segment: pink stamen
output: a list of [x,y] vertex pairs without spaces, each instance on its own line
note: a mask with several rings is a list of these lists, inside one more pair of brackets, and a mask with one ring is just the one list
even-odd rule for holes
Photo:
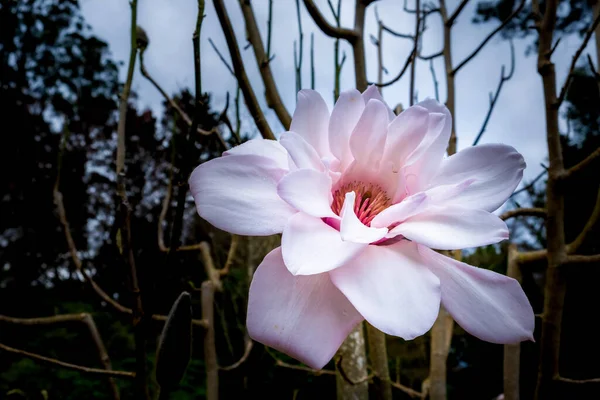
[[367,184],[357,181],[353,181],[342,186],[333,192],[333,201],[331,207],[336,214],[340,215],[345,199],[345,195],[350,192],[354,192],[356,196],[354,207],[354,211],[360,221],[368,227],[376,215],[391,205],[391,201],[384,190],[380,186],[372,184]]

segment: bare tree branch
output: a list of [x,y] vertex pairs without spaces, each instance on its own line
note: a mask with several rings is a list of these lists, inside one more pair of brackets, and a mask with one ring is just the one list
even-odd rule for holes
[[589,263],[596,263],[600,262],[600,254],[595,254],[597,255],[568,255],[565,261],[565,264]]
[[135,379],[137,375],[133,372],[109,370],[92,368],[69,363],[37,354],[14,348],[1,343],[0,344],[0,349],[10,353],[18,355],[35,360],[47,365],[56,366],[89,374],[94,375],[127,379]]
[[564,179],[568,179],[573,177],[581,173],[591,166],[596,162],[600,161],[600,147],[593,152],[583,160],[574,166],[565,171],[564,175],[561,177]]
[[240,236],[238,235],[232,234],[231,241],[227,257],[225,264],[223,268],[218,271],[221,276],[227,275],[229,273],[230,269],[233,264],[235,260],[236,252],[239,244],[239,240]]
[[498,27],[487,36],[475,50],[454,68],[451,72],[452,75],[454,75],[465,65],[470,61],[481,51],[488,41],[492,39],[494,35],[503,29],[523,8],[525,4],[526,0],[521,0],[518,6]]
[[560,93],[555,103],[555,107],[559,107],[563,101],[566,95],[568,89],[574,76],[574,71],[577,61],[587,45],[596,28],[600,23],[600,12],[595,18],[592,24],[588,30],[580,46],[577,50],[572,60],[567,78],[565,82],[560,91]]
[[493,110],[499,97],[500,93],[505,82],[511,79],[513,75],[515,67],[515,63],[514,48],[512,40],[510,40],[511,60],[511,65],[509,74],[505,76],[505,68],[504,64],[501,68],[501,73],[500,80],[497,87],[496,91],[494,95],[490,97],[490,104],[485,118],[479,133],[478,134],[473,143],[473,146],[476,146],[484,133],[490,118]]
[[225,371],[229,371],[233,370],[237,368],[245,362],[249,356],[253,347],[253,342],[247,334],[245,336],[245,347],[244,352],[242,356],[239,360],[232,364],[228,366],[223,367],[219,367],[219,369]]
[[265,52],[253,9],[250,2],[245,0],[239,0],[240,5],[245,22],[248,39],[254,51],[255,57],[265,88],[265,97],[268,106],[274,110],[278,118],[285,130],[289,129],[291,122],[291,117],[284,105],[277,88],[270,66],[270,62],[268,52]]
[[275,137],[264,115],[253,90],[247,75],[245,69],[235,34],[225,6],[223,0],[213,0],[214,6],[225,36],[229,50],[236,77],[245,99],[246,105],[255,122],[255,123],[263,138],[274,140]]
[[436,77],[435,69],[433,63],[433,59],[431,59],[430,62],[430,71],[431,73],[434,86],[435,93],[435,97],[438,102],[439,100],[439,90],[438,88],[439,84]]
[[304,4],[308,12],[316,24],[321,30],[325,35],[335,38],[347,40],[350,43],[352,43],[358,39],[359,33],[354,30],[338,27],[336,27],[328,23],[317,7],[313,0],[304,0]]
[[548,173],[547,169],[545,169],[539,173],[529,184],[522,188],[514,192],[513,193],[509,198],[511,198],[523,192],[527,191],[533,187],[537,182],[539,180]]
[[214,313],[214,294],[215,288],[210,280],[202,282],[201,293],[202,313],[203,319],[207,321],[207,328],[204,337],[204,355],[206,374],[206,400],[218,400],[218,390],[219,386],[218,381],[218,365],[215,340]]
[[[139,48],[140,70],[141,74],[159,91],[170,107],[174,109],[178,113],[188,126],[192,125],[192,120],[189,116],[166,92],[149,73],[146,68],[144,62],[144,58],[145,48]],[[229,147],[221,136],[218,127],[216,126],[210,130],[205,130],[199,127],[197,128],[197,132],[202,135],[208,136],[214,134],[215,134],[221,145],[225,151]],[[209,40],[214,49],[214,45],[210,39]],[[138,32],[142,29],[138,26]],[[224,63],[226,63],[224,59],[222,59]],[[222,57],[219,52],[219,57]]]
[[418,57],[422,60],[431,60],[438,57],[443,56],[444,53],[443,50],[440,51],[427,56],[423,56],[419,54]]
[[457,8],[454,13],[452,13],[445,23],[447,25],[452,26],[459,15],[467,4],[469,0],[462,0],[458,7]]
[[519,208],[517,209],[508,211],[500,215],[500,219],[505,220],[505,221],[512,218],[519,216],[533,216],[545,218],[547,213],[545,209],[541,208]]
[[595,384],[600,383],[600,378],[584,379],[575,379],[565,378],[560,376],[556,376],[555,375],[554,380],[562,383],[575,384]]
[[419,40],[419,35],[421,28],[422,19],[421,18],[421,9],[420,0],[416,0],[416,4],[415,6],[417,11],[415,14],[415,26],[414,43],[414,47],[412,59],[410,72],[409,93],[409,106],[413,105],[415,101],[415,89],[416,67],[416,59],[417,59],[414,55],[418,54]]
[[[107,371],[112,371],[111,361],[106,350],[104,343],[93,318],[89,313],[80,313],[78,314],[67,314],[33,318],[19,318],[0,315],[0,322],[10,323],[10,324],[30,326],[51,325],[67,322],[74,322],[83,323],[86,327],[94,344],[98,354],[99,360]],[[107,378],[113,399],[120,399],[119,389],[112,376]]]
[[417,50],[414,46],[413,49],[407,59],[406,59],[405,63],[403,67],[398,74],[398,75],[391,80],[387,82],[379,84],[380,83],[374,83],[379,87],[384,87],[392,85],[400,79],[401,79],[404,74],[408,69],[408,68],[411,64],[415,56]]
[[574,241],[567,245],[567,250],[570,255],[578,251],[585,241],[589,235],[600,219],[600,188],[599,188],[594,208],[584,227]]

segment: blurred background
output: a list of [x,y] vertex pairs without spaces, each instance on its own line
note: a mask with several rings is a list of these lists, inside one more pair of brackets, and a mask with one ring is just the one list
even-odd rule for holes
[[[196,108],[193,35],[199,8],[197,0],[38,0],[0,0],[0,115],[3,121],[0,158],[0,399],[81,399],[156,398],[160,384],[155,377],[157,345],[171,306],[184,290],[192,295],[192,351],[183,380],[161,395],[173,399],[218,398],[337,399],[363,398],[499,399],[534,398],[541,370],[560,371],[541,398],[600,399],[600,345],[597,332],[599,265],[597,258],[567,265],[560,275],[561,296],[558,341],[545,358],[542,334],[545,293],[557,293],[547,281],[545,218],[548,167],[546,93],[538,69],[540,45],[555,63],[557,95],[562,102],[555,105],[565,169],[597,153],[600,145],[599,4],[593,0],[561,0],[556,3],[556,22],[549,54],[541,38],[549,2],[524,0],[416,1],[206,0],[200,40],[202,95]],[[246,337],[245,318],[248,287],[253,272],[265,254],[278,245],[279,237],[247,238],[222,233],[198,217],[186,183],[191,168],[250,138],[265,136],[265,129],[255,124],[262,116],[276,137],[287,129],[299,89],[312,88],[321,93],[331,109],[340,91],[378,82],[386,102],[398,111],[430,96],[451,104],[459,150],[477,143],[507,143],[523,154],[528,165],[522,184],[498,213],[508,220],[512,238],[498,245],[462,251],[463,262],[519,278],[537,314],[535,340],[512,348],[479,341],[453,323],[442,354],[444,383],[434,370],[431,333],[411,341],[386,337],[388,379],[373,378],[371,364],[364,369],[372,377],[358,382],[340,373],[334,359],[323,371],[314,371]],[[600,208],[598,163],[575,175],[563,194],[566,243],[580,255],[600,254]],[[352,29],[364,40],[351,42],[326,36],[310,7],[315,7],[328,26]],[[215,5],[227,12],[241,58],[237,62],[227,42]],[[119,123],[124,136],[124,169],[117,161]],[[516,218],[506,212],[522,208],[539,210]],[[249,107],[248,89],[254,92],[260,116]],[[210,281],[215,296],[203,297],[201,285]],[[509,253],[520,260],[509,272]],[[358,9],[364,11],[364,24],[355,22]],[[357,46],[364,48],[364,61],[355,57]],[[189,130],[195,115],[198,129]]]

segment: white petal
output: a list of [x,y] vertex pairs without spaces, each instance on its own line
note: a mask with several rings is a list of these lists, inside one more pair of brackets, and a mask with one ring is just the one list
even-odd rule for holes
[[288,174],[280,180],[277,189],[279,196],[297,210],[315,217],[326,217],[339,218],[331,209],[332,196],[331,191],[332,182],[331,179],[327,173],[323,173],[310,169],[300,169]]
[[196,207],[200,216],[218,228],[235,234],[244,235],[264,236],[281,233],[288,220],[296,211],[277,195],[277,185],[279,181],[287,172],[276,160],[254,155],[230,155],[211,160],[200,165],[192,173],[189,180],[190,189],[195,201]]
[[404,240],[389,246],[370,246],[358,257],[350,261],[344,266],[329,273],[333,282],[350,301],[369,323],[385,333],[410,340],[427,332],[432,326],[438,314],[440,305],[440,283],[438,278],[425,266],[413,243]]
[[365,108],[350,137],[350,148],[355,161],[361,164],[376,168],[382,158],[386,140],[388,121],[386,106],[381,102],[377,100],[369,100]]
[[376,85],[371,85],[363,92],[362,96],[366,105],[371,99],[375,99],[381,102],[386,106],[387,110],[388,118],[388,122],[393,120],[396,116],[392,110],[389,106],[385,101],[382,96]]
[[486,144],[467,148],[442,161],[437,174],[431,182],[431,186],[458,184],[467,181],[472,181],[466,189],[449,200],[450,204],[454,204],[486,210],[491,212],[500,207],[508,198],[521,181],[526,164],[522,156],[513,147],[499,144]]
[[341,93],[332,111],[329,123],[329,140],[331,151],[344,166],[351,162],[351,154],[349,144],[350,136],[356,125],[365,107],[364,101],[359,91],[354,89]]
[[304,168],[309,168],[324,172],[325,168],[318,153],[303,137],[296,133],[291,131],[282,133],[280,140],[281,145],[284,147],[297,168],[303,169]]
[[420,144],[428,132],[429,111],[423,107],[417,106],[412,106],[405,110],[397,117],[392,121],[388,128],[388,133],[383,161],[384,160],[392,164],[394,172],[399,172],[408,157]]
[[282,241],[282,248],[283,258],[288,269],[293,275],[311,275],[330,271],[340,266],[360,253],[366,248],[368,244],[356,243],[342,240],[339,231],[328,225],[320,219],[302,213],[298,213],[290,219],[283,232]]
[[258,138],[249,140],[241,144],[223,152],[223,156],[236,155],[253,155],[268,158],[274,161],[276,165],[283,169],[288,169],[288,156],[286,150],[278,141],[266,139]]
[[428,185],[432,178],[436,173],[442,160],[447,148],[451,129],[451,117],[449,113],[430,113],[428,120],[428,131],[423,140],[415,150],[408,158],[405,166],[403,170],[405,177],[408,193],[411,194],[424,190]]
[[502,344],[510,344],[533,339],[533,332],[535,324],[535,317],[531,306],[519,283],[514,279],[481,268],[477,268],[444,256],[419,245],[419,251],[423,256],[432,272],[436,274],[441,282],[442,303],[459,325],[469,333],[485,341]]
[[373,243],[385,237],[388,231],[386,227],[380,228],[372,228],[365,225],[359,220],[355,213],[355,202],[356,196],[354,192],[349,192],[345,194],[345,200],[342,208],[341,215],[340,233],[342,240],[358,243]]
[[431,248],[442,250],[451,250],[482,246],[497,243],[508,238],[509,233],[506,224],[495,215],[481,210],[476,210],[453,206],[446,207],[430,207],[425,211],[410,218],[391,230],[390,234],[400,234],[411,240]]
[[382,211],[372,220],[371,225],[373,227],[388,227],[391,225],[401,222],[426,209],[427,203],[427,194],[421,192],[406,198],[401,202],[393,205]]
[[328,138],[329,111],[325,102],[319,93],[313,90],[302,90],[298,93],[297,100],[297,105],[291,123],[290,130],[295,132],[302,136],[318,153],[322,157],[330,156]]
[[362,317],[339,290],[331,282],[328,274],[323,274],[308,276],[293,276],[284,266],[280,248],[276,248],[267,255],[254,274],[250,288],[248,304],[247,321],[248,333],[252,339],[283,352],[313,368],[321,369],[330,361],[345,338],[358,323],[362,321]]

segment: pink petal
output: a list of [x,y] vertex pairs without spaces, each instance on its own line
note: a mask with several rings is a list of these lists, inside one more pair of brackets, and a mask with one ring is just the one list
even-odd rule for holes
[[427,205],[427,197],[425,193],[421,192],[408,197],[399,203],[395,204],[380,212],[371,222],[371,226],[379,228],[382,227],[389,227],[389,226],[403,221],[424,210]]
[[337,268],[360,253],[366,248],[368,244],[356,243],[342,240],[339,231],[328,225],[320,219],[302,213],[298,213],[290,219],[283,232],[282,241],[282,248],[283,258],[288,269],[293,275],[309,275],[323,273]]
[[442,160],[447,148],[451,129],[451,118],[446,109],[446,113],[429,113],[427,133],[423,140],[415,150],[408,158],[403,172],[405,176],[408,193],[411,194],[424,190],[428,185],[432,178],[436,173]]
[[417,106],[412,106],[404,111],[392,121],[388,128],[388,133],[383,160],[388,161],[392,166],[394,172],[399,172],[408,157],[419,145],[428,132],[428,127],[429,111],[423,107]]
[[508,198],[521,181],[526,164],[522,156],[513,147],[499,144],[487,144],[474,147],[469,147],[442,161],[437,174],[431,182],[431,186],[459,184],[466,181],[471,181],[471,184],[449,201],[453,204],[481,209],[491,212],[500,207]]
[[325,157],[330,155],[328,138],[329,111],[325,102],[319,93],[313,90],[301,90],[298,94],[297,105],[292,120],[290,130],[299,134],[316,150],[320,157]]
[[297,168],[303,169],[304,168],[309,168],[320,171],[324,171],[325,168],[317,152],[303,137],[296,133],[291,131],[281,134],[280,142],[287,152]]
[[419,251],[423,256],[432,272],[437,275],[441,282],[441,291],[442,303],[459,325],[468,332],[482,340],[500,344],[510,344],[533,339],[533,334],[535,319],[532,308],[520,285],[516,280],[483,268],[477,268],[444,256],[419,245]]
[[310,169],[299,169],[284,176],[279,182],[277,189],[279,196],[291,206],[298,210],[315,217],[326,217],[339,218],[331,209],[332,196],[331,191],[332,182],[331,179],[327,173],[323,173]]
[[388,228],[372,228],[365,225],[359,220],[355,213],[355,204],[356,194],[353,192],[349,192],[345,194],[345,200],[341,212],[340,234],[342,240],[358,243],[373,243],[385,237],[388,232]]
[[353,156],[357,163],[370,166],[375,169],[379,164],[384,148],[386,139],[388,122],[387,111],[386,105],[377,100],[369,100],[362,115],[356,125],[350,137],[350,148]]
[[259,138],[249,140],[241,144],[223,152],[223,156],[253,155],[267,158],[273,160],[276,164],[278,166],[283,169],[288,169],[288,157],[286,149],[277,141]]
[[351,154],[349,144],[350,136],[356,125],[365,107],[365,103],[359,91],[354,89],[341,93],[332,111],[329,123],[329,141],[332,153],[341,161],[344,167],[351,161]]
[[386,106],[388,115],[388,122],[392,121],[396,116],[392,110],[384,100],[381,94],[376,85],[371,85],[363,92],[362,96],[366,105],[371,99],[375,99],[381,102]]
[[495,215],[484,211],[452,206],[445,207],[430,207],[425,211],[410,218],[391,230],[390,234],[400,234],[411,240],[431,248],[442,250],[451,250],[482,246],[499,242],[508,238],[509,233],[506,224]]
[[419,255],[415,244],[404,240],[389,246],[370,246],[360,255],[342,267],[330,272],[331,280],[350,301],[369,323],[385,333],[410,340],[427,332],[432,326],[438,315],[440,304],[440,281],[423,263],[422,257]]
[[283,263],[281,248],[276,248],[267,255],[254,274],[250,287],[247,317],[247,329],[251,338],[297,359],[312,368],[321,369],[330,361],[345,338],[363,318],[343,295],[331,282],[328,274],[323,274],[308,276],[292,276]]
[[192,173],[189,179],[190,189],[195,201],[197,210],[200,216],[218,228],[235,234],[261,236],[281,233],[288,220],[296,211],[280,198],[277,192],[277,183],[288,171],[281,166],[281,160],[276,160],[254,155],[231,155],[211,160],[200,165]]

